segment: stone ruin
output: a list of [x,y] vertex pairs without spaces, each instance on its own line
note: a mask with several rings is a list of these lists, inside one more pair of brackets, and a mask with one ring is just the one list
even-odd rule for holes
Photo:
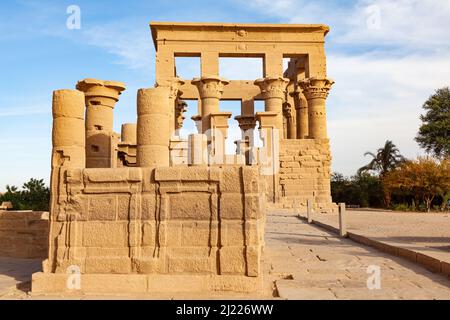
[[[113,111],[125,86],[122,82],[87,79],[78,82],[75,90],[56,90],[53,95],[53,134],[49,254],[43,265],[43,272],[33,274],[32,293],[126,293],[219,291],[259,292],[262,288],[261,256],[264,249],[265,210],[269,206],[302,210],[311,198],[316,211],[334,211],[330,193],[330,152],[326,119],[326,98],[334,81],[327,79],[324,39],[329,29],[325,25],[158,23],[151,23],[151,30],[156,51],[156,85],[152,88],[137,91],[137,124],[124,124],[120,135],[113,131]],[[264,78],[240,81],[222,79],[219,74],[219,57],[262,57]],[[225,142],[231,113],[218,107],[221,100],[241,100],[241,115],[236,118],[243,133],[235,154],[225,154]],[[176,74],[175,57],[201,57],[201,78],[181,79]],[[198,132],[183,140],[178,133],[183,124],[187,100],[198,100],[198,115],[192,118],[196,123]],[[264,100],[266,111],[254,113],[254,100]],[[264,146],[258,148],[254,144],[256,124]],[[291,58],[287,70],[283,70],[283,58]]]

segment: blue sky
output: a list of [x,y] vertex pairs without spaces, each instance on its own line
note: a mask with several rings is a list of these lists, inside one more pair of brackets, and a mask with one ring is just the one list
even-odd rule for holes
[[[137,89],[152,86],[154,82],[154,51],[148,26],[149,21],[192,21],[278,23],[325,23],[332,28],[327,38],[328,74],[337,81],[328,100],[329,132],[334,160],[333,169],[348,175],[352,174],[368,160],[363,157],[364,151],[373,150],[384,144],[385,139],[392,139],[406,156],[414,157],[422,153],[413,139],[420,124],[418,117],[423,103],[434,90],[450,84],[450,0],[401,0],[309,1],[301,0],[143,1],[90,1],[11,0],[0,2],[0,151],[0,191],[8,184],[20,185],[32,177],[49,179],[51,132],[51,98],[53,90],[73,87],[77,81],[86,77],[123,81],[127,84],[127,88],[115,110],[115,129],[119,132],[121,123],[136,121],[135,101]],[[81,30],[66,29],[67,6],[75,4],[81,8]],[[235,64],[223,65],[223,71],[231,76],[235,70],[251,77],[255,74],[252,67],[259,65],[253,62],[243,65]],[[179,69],[186,75],[195,75],[198,69],[192,61]],[[222,108],[238,113],[238,105],[224,103]],[[195,105],[189,113],[194,114]]]

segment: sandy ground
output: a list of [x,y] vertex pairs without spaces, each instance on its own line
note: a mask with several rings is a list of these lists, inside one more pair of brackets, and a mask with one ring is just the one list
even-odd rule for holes
[[[416,213],[385,211],[368,211],[346,210],[348,230],[377,240],[398,246],[406,247],[440,259],[450,262],[450,214],[440,213]],[[338,227],[338,215],[317,214],[313,217],[319,221]]]
[[[302,221],[291,213],[273,211],[267,216],[266,237],[266,246],[262,263],[266,291],[258,295],[206,293],[194,294],[160,294],[140,296],[31,296],[27,294],[30,288],[31,273],[40,270],[40,261],[5,258],[0,258],[0,299],[450,299],[450,279],[440,275],[431,273],[424,268],[400,258],[393,257],[371,248],[360,245]],[[445,215],[409,214],[385,212],[368,212],[348,211],[349,229],[364,234],[405,245],[412,245],[422,249],[450,254],[444,249],[450,244],[450,218]],[[379,269],[380,288],[371,290],[367,285],[369,277],[374,274],[371,268]],[[320,215],[315,218],[337,225],[337,215]]]

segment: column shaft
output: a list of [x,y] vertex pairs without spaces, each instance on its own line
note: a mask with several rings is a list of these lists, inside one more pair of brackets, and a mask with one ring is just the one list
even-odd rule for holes
[[[198,89],[201,101],[202,132],[203,133],[207,133],[211,128],[211,123],[210,114],[219,112],[219,107],[220,99],[222,95],[224,88],[229,82],[217,76],[204,76],[201,78],[196,78],[192,80],[192,84],[194,84]],[[208,137],[208,141],[210,142],[212,138]]]
[[265,101],[265,112],[271,112],[276,113],[275,125],[279,132],[280,139],[284,138],[283,137],[283,103],[285,96],[286,90],[289,80],[281,77],[268,77],[256,80],[255,85],[259,86],[262,94]]
[[125,90],[125,85],[121,82],[92,79],[85,79],[77,83],[77,89],[85,93],[86,111],[86,168],[106,168],[113,167],[116,159],[116,147],[117,139],[113,130],[113,110],[117,102],[122,91]]
[[168,110],[170,89],[167,87],[156,87],[158,88],[142,89],[138,90],[137,103],[138,116],[137,131],[137,165],[140,167],[169,166],[169,147],[170,133],[167,124],[169,120]]
[[334,81],[324,78],[311,78],[300,81],[299,83],[308,102],[308,120],[309,132],[308,137],[312,139],[327,139],[327,129],[326,106],[326,99],[330,89],[334,82]]
[[52,152],[52,168],[63,166],[63,167],[84,168],[86,163],[85,152],[85,125],[84,120],[85,102],[85,98],[82,92],[75,90],[58,90],[53,92],[53,106],[52,104],[53,116],[52,143],[53,147]]

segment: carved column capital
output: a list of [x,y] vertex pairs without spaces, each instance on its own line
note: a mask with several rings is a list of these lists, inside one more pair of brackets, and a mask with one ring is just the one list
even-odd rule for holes
[[239,115],[241,116],[236,116],[235,119],[236,120],[238,121],[240,129],[244,131],[250,130],[255,128],[257,120],[255,116],[251,115]]
[[185,101],[181,100],[177,100],[177,103],[175,109],[175,113],[176,129],[178,129],[182,128],[184,120],[185,120],[184,114],[187,110],[187,104]]
[[86,106],[95,105],[101,105],[113,108],[119,99],[120,93],[126,89],[126,88],[124,83],[116,81],[98,80],[99,79],[86,78],[86,79],[79,81],[76,86],[76,89],[85,93]]
[[175,99],[180,96],[182,92],[180,88],[185,82],[181,79],[177,77],[172,77],[174,78],[163,79],[165,80],[160,80],[156,83],[156,87],[168,87],[170,88],[169,95],[169,99]]
[[283,104],[283,113],[286,118],[292,118],[292,109],[290,104],[286,102],[284,103]]
[[213,98],[220,99],[223,93],[225,85],[229,85],[229,81],[221,78],[217,76],[204,76],[200,78],[195,78],[190,82],[197,87],[201,99],[209,98]]
[[264,99],[276,98],[283,99],[285,96],[286,90],[290,80],[286,78],[278,77],[265,77],[267,78],[258,79],[253,83],[260,88],[262,95]]
[[324,78],[309,78],[303,80],[298,83],[302,89],[305,96],[307,100],[314,99],[325,99],[328,97],[329,91],[334,83],[334,81],[330,79]]

